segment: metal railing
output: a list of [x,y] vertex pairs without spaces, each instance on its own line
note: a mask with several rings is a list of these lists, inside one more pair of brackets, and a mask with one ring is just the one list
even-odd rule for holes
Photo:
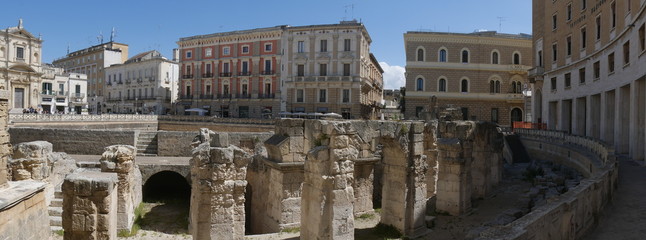
[[99,121],[103,122],[118,121],[157,121],[157,115],[146,115],[124,114],[109,114],[95,115],[73,114],[9,114],[9,120],[13,122],[52,122],[75,121]]
[[157,117],[159,121],[169,121],[192,122],[208,122],[219,123],[240,124],[244,124],[265,125],[273,125],[276,120],[270,119],[246,118],[217,118],[210,116],[192,116],[170,115],[162,115]]
[[273,75],[274,73],[274,71],[273,71],[269,70],[271,71],[263,71],[262,70],[261,75]]

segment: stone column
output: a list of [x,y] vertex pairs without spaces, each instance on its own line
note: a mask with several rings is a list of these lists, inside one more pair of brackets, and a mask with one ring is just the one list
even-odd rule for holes
[[71,174],[66,177],[62,187],[63,193],[63,213],[62,217],[65,240],[88,239],[117,239],[117,191],[115,191],[118,183],[117,175],[113,173],[83,172],[84,173]]
[[456,138],[443,138],[438,140],[438,158],[439,166],[437,188],[437,200],[436,207],[438,212],[445,212],[455,216],[468,212],[471,208],[471,174],[470,166],[472,161],[471,156],[472,149],[471,142],[467,141],[462,141]]
[[9,135],[7,131],[8,115],[8,104],[9,92],[6,90],[0,90],[0,189],[6,187],[9,179],[7,168],[8,159],[12,152],[12,148],[9,140]]
[[338,134],[338,128],[345,127],[331,123],[335,129],[331,131],[330,126],[324,126],[324,131],[330,138],[330,146],[320,146],[313,149],[309,152],[305,164],[305,180],[302,187],[301,208],[301,239],[354,239],[354,214],[353,210],[354,198],[354,191],[352,186],[354,170],[354,163],[359,153],[351,140],[350,135]]
[[117,215],[118,223],[117,228],[120,230],[130,230],[135,221],[135,210],[142,201],[142,179],[141,174],[135,162],[136,152],[136,148],[129,145],[114,145],[106,147],[104,152],[100,160],[102,172],[112,172],[117,173],[119,182],[118,187],[118,202],[117,200],[118,211]]
[[247,166],[252,156],[236,146],[222,147],[212,147],[208,141],[199,145],[193,152],[193,157],[190,162],[192,182],[190,216],[191,222],[190,231],[194,239],[243,239],[245,231],[245,190],[247,183],[246,178]]

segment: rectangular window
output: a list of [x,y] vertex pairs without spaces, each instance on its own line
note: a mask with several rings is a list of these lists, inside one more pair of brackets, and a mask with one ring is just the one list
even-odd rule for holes
[[608,55],[608,70],[609,74],[614,73],[615,69],[615,53],[613,52]]
[[272,60],[265,60],[265,66],[264,64],[265,74],[271,74],[272,64],[271,66]]
[[320,76],[326,76],[327,74],[327,64],[320,64]]
[[188,65],[186,67],[186,75],[191,75],[191,67],[192,66]]
[[247,75],[248,71],[249,71],[248,67],[248,63],[247,61],[243,61],[242,63],[242,67],[241,72],[242,70],[243,75]]
[[344,51],[351,51],[351,39],[344,39]]
[[566,39],[566,52],[567,56],[571,56],[572,48],[572,40],[571,36],[568,36]]
[[556,91],[557,87],[556,89],[557,78],[556,77],[552,77],[551,79],[551,83],[550,87],[552,91]]
[[556,62],[557,60],[557,54],[558,52],[557,45],[555,42],[552,46],[552,58],[553,62]]
[[207,65],[206,63],[205,72],[206,74],[210,74],[211,72],[211,65],[209,62]]
[[211,48],[207,48],[205,51],[205,56],[207,57],[211,57],[212,55],[212,50]]
[[593,76],[595,80],[598,80],[600,76],[600,62],[598,61],[593,64]]
[[265,52],[271,52],[272,50],[272,44],[265,44]]
[[304,103],[304,90],[302,89],[297,89],[296,92],[296,102],[302,103],[303,101]]
[[584,84],[586,81],[586,69],[584,68],[580,68],[579,71],[579,82],[580,84]]
[[566,89],[571,87],[571,73],[567,73],[564,75],[565,81],[565,87]]
[[642,24],[642,25],[639,30],[639,42],[640,50],[642,53],[645,49],[646,51],[646,24]]
[[587,5],[586,7],[587,3],[586,5],[587,0],[581,0],[581,10],[582,10],[586,9]]
[[350,76],[350,64],[343,64],[343,76]]
[[186,58],[192,58],[192,51],[186,51]]
[[623,46],[623,63],[624,65],[629,64],[630,60],[630,41],[627,41]]
[[320,52],[327,52],[327,40],[320,40]]
[[552,28],[554,31],[557,27],[557,16],[555,13],[552,17]]
[[616,3],[614,2],[612,2],[610,7],[611,9],[611,28],[615,28],[616,26]]
[[598,16],[596,19],[595,23],[596,25],[596,40],[599,40],[601,37],[601,16]]
[[222,72],[225,73],[229,73],[229,63],[223,63],[223,67]]
[[319,102],[321,103],[325,103],[327,100],[327,90],[325,89],[320,89],[319,92]]
[[572,5],[571,3],[567,5],[566,9],[567,21],[570,21],[572,18]]
[[222,49],[223,55],[230,55],[230,47],[223,47],[223,51]]
[[342,102],[345,103],[349,103],[350,101],[350,89],[343,89],[342,92]]
[[24,48],[22,47],[17,47],[16,50],[16,58],[19,59],[24,59]]
[[581,49],[585,49],[587,45],[587,34],[585,26],[584,28],[581,28]]
[[304,51],[304,41],[298,41],[297,44],[297,49],[298,53],[303,53]]
[[299,64],[298,66],[297,64],[297,76],[304,76],[304,66],[303,64]]
[[491,111],[491,122],[498,123],[499,119],[498,118],[498,110],[500,109],[496,108],[492,108]]
[[242,53],[249,53],[249,46],[243,46],[242,49]]

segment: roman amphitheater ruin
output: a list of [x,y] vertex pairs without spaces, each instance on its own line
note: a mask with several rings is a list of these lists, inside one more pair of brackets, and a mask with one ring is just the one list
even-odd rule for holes
[[[300,239],[355,239],[357,217],[367,214],[379,214],[379,225],[389,226],[408,238],[432,239],[441,226],[434,221],[441,216],[465,216],[474,213],[474,202],[491,197],[505,180],[505,166],[524,162],[532,181],[528,189],[516,190],[529,198],[527,208],[505,215],[512,218],[497,224],[485,224],[469,238],[476,239],[581,239],[599,223],[600,213],[611,199],[617,187],[617,162],[612,148],[594,139],[569,135],[562,132],[520,129],[508,133],[492,123],[454,120],[460,112],[449,109],[427,111],[427,121],[358,121],[354,120],[278,119],[267,125],[244,132],[203,128],[208,123],[193,123],[193,131],[175,131],[159,130],[172,125],[155,116],[134,116],[111,120],[106,116],[83,116],[88,123],[80,128],[61,119],[45,128],[38,126],[40,122],[14,119],[10,126],[5,92],[0,98],[0,239],[48,239],[53,229],[64,229],[64,239],[116,239],[118,230],[130,230],[135,220],[135,210],[159,179],[173,176],[190,186],[190,204],[188,231],[194,239],[244,239],[246,235],[271,234],[290,229],[299,229]],[[98,155],[95,162],[84,162],[73,159],[71,154]],[[173,156],[188,157],[188,161],[166,162],[161,159]],[[138,162],[147,155],[159,162]],[[118,125],[119,130],[108,130]]]

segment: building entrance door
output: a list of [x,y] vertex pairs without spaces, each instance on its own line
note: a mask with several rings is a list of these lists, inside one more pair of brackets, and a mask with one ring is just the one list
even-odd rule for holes
[[14,108],[24,108],[24,88],[15,88],[14,97]]

